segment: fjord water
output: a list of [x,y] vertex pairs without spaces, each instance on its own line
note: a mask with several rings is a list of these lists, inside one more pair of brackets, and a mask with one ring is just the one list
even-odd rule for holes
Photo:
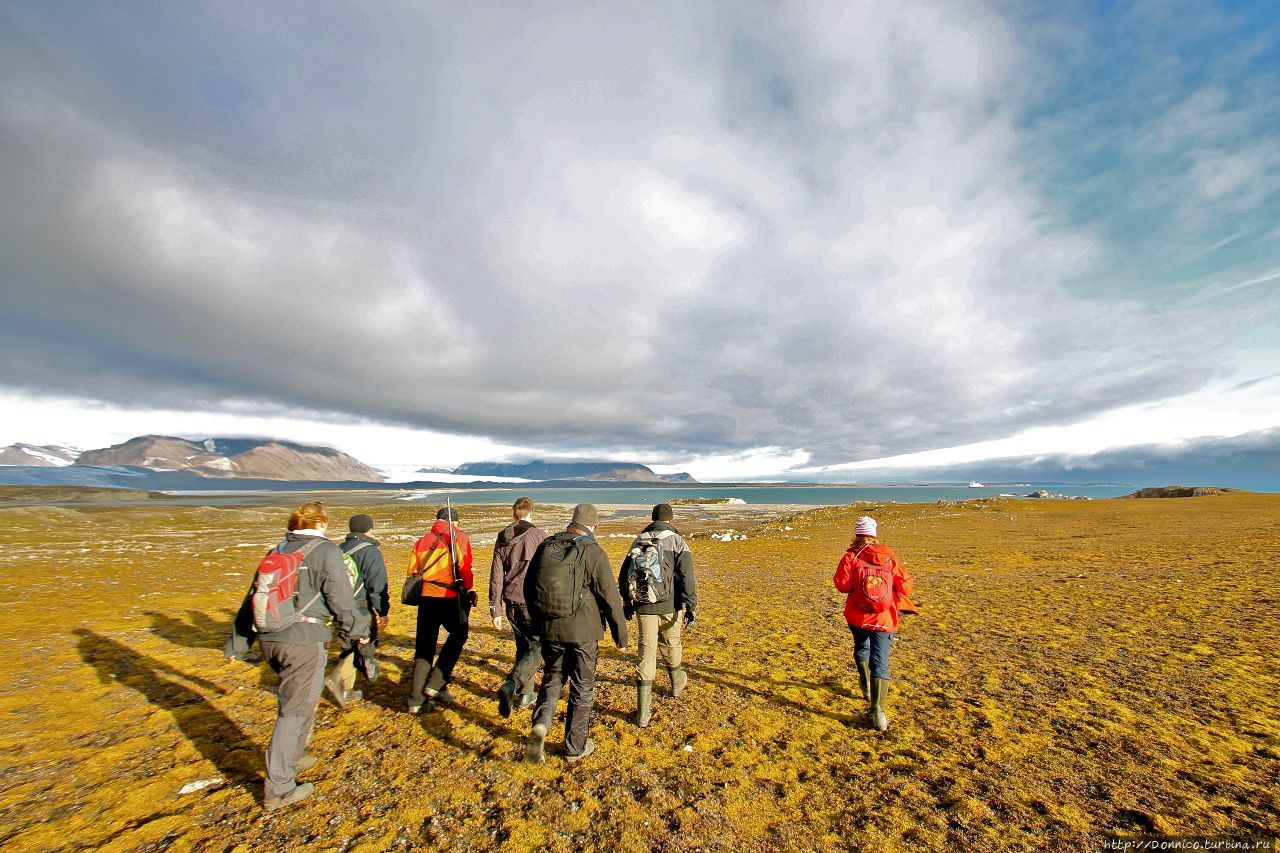
[[1086,498],[1109,498],[1131,493],[1135,487],[1130,485],[1039,485],[1035,484],[997,485],[974,488],[953,485],[801,486],[762,485],[739,486],[683,485],[671,484],[637,487],[608,486],[571,488],[539,487],[534,484],[514,484],[509,487],[477,489],[458,487],[414,490],[403,499],[427,501],[442,500],[447,496],[457,504],[490,504],[511,502],[516,495],[527,494],[539,503],[574,504],[583,502],[618,505],[649,505],[676,498],[738,498],[748,504],[771,504],[817,506],[839,505],[862,502],[911,504],[966,500],[1004,495],[1026,496],[1041,488],[1053,495]]

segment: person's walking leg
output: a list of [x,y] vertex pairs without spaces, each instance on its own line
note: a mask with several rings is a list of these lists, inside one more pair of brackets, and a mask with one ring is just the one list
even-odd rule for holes
[[415,644],[415,657],[412,678],[411,691],[408,702],[411,712],[420,709],[425,700],[425,686],[434,662],[440,624],[437,618],[433,599],[424,599],[417,609]]
[[587,755],[594,747],[589,737],[591,715],[593,706],[595,673],[598,654],[598,642],[569,645],[566,654],[570,661],[566,665],[566,672],[571,678],[568,714],[566,722],[565,749],[571,760]]
[[661,617],[654,615],[637,614],[636,618],[637,630],[637,654],[636,671],[637,711],[636,722],[641,729],[648,726],[651,716],[652,686],[656,674],[658,647],[658,634]]
[[540,762],[544,760],[546,735],[554,718],[555,711],[563,688],[564,670],[565,644],[542,642],[543,662],[543,676],[537,704],[534,710],[530,737],[526,743],[525,760],[532,762]]
[[661,617],[658,632],[658,645],[659,653],[668,670],[671,682],[673,696],[679,696],[687,684],[687,673],[683,664],[682,632],[683,626],[683,613],[679,611]]
[[893,635],[887,632],[873,631],[870,638],[870,665],[872,672],[872,702],[871,719],[873,727],[880,731],[887,730],[889,723],[885,709],[890,679],[888,661]]
[[295,779],[298,763],[304,754],[309,739],[325,675],[325,651],[323,643],[297,645],[268,642],[262,642],[263,653],[280,677],[278,689],[278,715],[266,753],[266,778],[264,788],[264,807],[270,810],[298,801],[310,793],[311,786],[307,785],[299,797]]
[[429,676],[425,688],[428,696],[434,696],[446,702],[452,701],[452,697],[448,697],[446,689],[469,635],[469,621],[460,609],[455,599],[443,599],[448,606],[440,612],[441,623],[447,632],[447,636]]
[[859,678],[859,687],[862,698],[866,701],[871,701],[871,667],[869,661],[871,650],[871,632],[849,625],[855,640],[855,663]]

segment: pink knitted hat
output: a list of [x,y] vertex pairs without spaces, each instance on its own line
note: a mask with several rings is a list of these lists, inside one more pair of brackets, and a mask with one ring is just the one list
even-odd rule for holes
[[877,537],[877,522],[871,517],[867,516],[863,516],[856,521],[854,531],[855,535],[863,535],[873,537]]

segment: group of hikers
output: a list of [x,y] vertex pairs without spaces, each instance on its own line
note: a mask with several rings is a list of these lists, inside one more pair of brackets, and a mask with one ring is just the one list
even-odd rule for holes
[[[670,504],[654,505],[650,523],[634,539],[615,579],[606,553],[593,537],[600,515],[593,504],[577,504],[564,531],[549,535],[533,522],[533,500],[522,496],[512,505],[513,521],[499,534],[494,545],[489,586],[489,616],[496,630],[509,626],[515,641],[515,660],[508,676],[494,693],[503,719],[520,709],[534,709],[523,757],[532,763],[545,761],[547,736],[566,682],[569,691],[563,755],[570,764],[592,754],[596,745],[589,735],[599,643],[607,627],[618,649],[629,647],[628,622],[636,620],[636,725],[645,729],[652,719],[653,690],[659,659],[669,674],[671,696],[679,696],[689,680],[683,662],[683,632],[695,624],[698,603],[692,551],[675,526]],[[279,677],[277,718],[266,753],[265,809],[270,812],[307,799],[315,788],[295,778],[317,763],[307,752],[321,694],[326,691],[341,709],[364,697],[355,686],[358,670],[370,685],[379,678],[378,637],[387,628],[391,603],[385,562],[370,514],[352,515],[341,546],[326,538],[330,519],[322,502],[308,502],[291,514],[285,539],[265,554],[236,616],[224,651],[229,660],[243,659],[255,638],[267,663]],[[470,613],[475,604],[472,546],[454,507],[441,507],[430,530],[413,545],[400,602],[417,609],[414,659],[406,710],[413,715],[454,702],[448,688],[468,637]],[[875,520],[863,516],[833,578],[837,589],[847,594],[845,616],[853,633],[860,688],[874,729],[885,731],[889,649],[902,612],[915,612],[909,598],[915,581],[890,547],[877,543]],[[331,626],[337,635],[337,663],[327,669]]]

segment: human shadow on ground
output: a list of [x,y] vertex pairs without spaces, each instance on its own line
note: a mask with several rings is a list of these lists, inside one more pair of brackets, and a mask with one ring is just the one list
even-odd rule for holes
[[170,713],[178,727],[207,760],[216,766],[223,777],[232,783],[248,789],[260,787],[262,769],[256,746],[235,723],[210,703],[203,695],[182,682],[189,682],[206,691],[222,694],[227,691],[207,680],[181,671],[163,662],[142,654],[123,644],[84,628],[75,628],[77,650],[82,660],[96,670],[100,682],[105,685],[121,685],[137,691],[151,704]]
[[695,679],[717,685],[720,687],[753,694],[772,704],[786,706],[807,714],[824,716],[834,721],[846,724],[857,722],[860,718],[856,713],[843,713],[815,707],[783,696],[773,690],[760,688],[743,682],[760,681],[776,687],[788,687],[793,686],[811,689],[826,689],[839,697],[839,692],[828,685],[814,685],[766,678],[754,679],[746,675],[700,665],[692,665],[686,662],[685,669],[690,675],[690,685]]
[[151,619],[151,631],[158,636],[174,644],[197,648],[222,648],[230,632],[232,622],[235,617],[235,611],[224,610],[225,618],[220,619],[201,611],[187,610],[184,618],[170,614],[153,611],[144,611],[144,615]]

